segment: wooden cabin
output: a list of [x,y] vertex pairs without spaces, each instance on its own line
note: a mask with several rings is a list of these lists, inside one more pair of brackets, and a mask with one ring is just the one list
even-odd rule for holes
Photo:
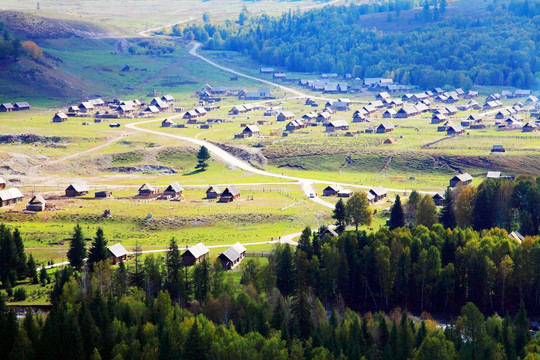
[[445,198],[445,192],[439,192],[432,196],[433,201],[436,206],[441,206],[443,201]]
[[240,197],[240,192],[236,186],[234,185],[229,185],[223,192],[220,196],[220,202],[231,202]]
[[112,246],[108,247],[111,257],[111,260],[113,265],[118,264],[127,260],[127,255],[128,253],[126,249],[119,243]]
[[381,187],[375,187],[371,189],[368,192],[374,196],[374,202],[380,201],[380,200],[384,199],[387,195],[387,190]]
[[236,244],[232,246],[218,256],[221,262],[223,270],[230,270],[234,268],[239,265],[241,261],[245,258],[246,254],[246,248],[242,245],[240,243],[236,243]]
[[40,195],[34,195],[26,207],[26,210],[31,211],[37,212],[40,211],[44,211],[46,206],[46,202],[42,196]]
[[343,188],[339,185],[335,184],[337,185],[330,185],[323,189],[323,196],[337,196],[339,192],[343,190]]
[[138,193],[139,196],[150,196],[156,193],[156,189],[147,183],[145,183],[139,188]]
[[97,191],[99,192],[95,192],[95,198],[111,198],[112,196],[112,191]]
[[65,196],[68,197],[74,197],[86,195],[88,194],[90,190],[88,186],[86,184],[82,184],[78,183],[79,184],[72,184],[68,186],[65,190]]
[[0,207],[8,206],[14,204],[19,203],[22,201],[23,195],[17,188],[12,188],[8,189],[0,190]]
[[450,180],[449,185],[450,187],[454,187],[458,185],[458,184],[465,185],[469,185],[471,184],[473,179],[471,175],[467,173],[463,173],[465,174],[460,174],[455,176],[451,179]]
[[206,192],[206,198],[209,199],[217,199],[221,196],[221,192],[219,188],[215,185],[210,185]]
[[194,265],[203,261],[205,257],[209,256],[209,250],[202,242],[197,244],[186,249],[186,250],[182,255],[182,260],[185,266],[190,266]]
[[173,182],[167,187],[163,194],[163,195],[170,196],[174,198],[178,197],[182,197],[183,188],[176,182]]
[[68,116],[64,113],[63,112],[59,112],[55,114],[52,121],[56,123],[60,122],[64,122],[68,120]]

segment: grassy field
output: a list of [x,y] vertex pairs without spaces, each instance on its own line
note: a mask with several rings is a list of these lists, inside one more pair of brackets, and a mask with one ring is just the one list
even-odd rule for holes
[[[23,235],[25,245],[35,256],[38,261],[53,260],[58,263],[64,256],[74,224],[80,223],[87,237],[91,238],[98,227],[102,227],[110,243],[120,242],[127,247],[133,247],[137,244],[148,250],[164,248],[173,236],[181,244],[192,244],[203,242],[207,245],[227,245],[239,241],[243,243],[276,240],[279,236],[300,231],[306,226],[315,224],[324,225],[329,219],[329,211],[305,199],[298,185],[273,185],[263,186],[241,185],[242,198],[233,203],[227,204],[212,202],[204,199],[206,187],[184,187],[185,200],[181,202],[137,199],[135,189],[114,191],[114,199],[97,200],[89,196],[74,199],[55,196],[53,192],[45,194],[48,202],[55,210],[31,215],[23,214],[17,211],[23,209],[24,205],[20,204],[0,213],[0,221],[10,225],[19,227]],[[113,216],[109,219],[101,216],[105,209],[111,210]],[[162,192],[165,186],[158,187]]]

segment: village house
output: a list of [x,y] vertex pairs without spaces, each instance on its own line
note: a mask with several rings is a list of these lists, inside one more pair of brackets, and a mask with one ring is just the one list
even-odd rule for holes
[[168,186],[163,193],[163,195],[173,197],[171,198],[182,197],[183,189],[177,182],[174,182],[169,185]]
[[343,188],[339,185],[335,184],[337,185],[330,185],[323,189],[323,196],[337,196],[339,192],[343,190]]
[[387,133],[393,131],[395,127],[394,126],[393,124],[386,122],[388,123],[381,123],[376,129],[376,133]]
[[110,252],[112,264],[114,265],[118,264],[127,260],[127,257],[128,251],[119,243],[116,244],[108,247],[109,252]]
[[386,102],[386,103],[388,106],[389,107],[398,107],[403,106],[403,101],[400,99],[391,99]]
[[6,186],[6,181],[2,178],[0,176],[0,190],[4,189]]
[[78,107],[81,113],[86,113],[94,109],[94,106],[89,102],[83,102],[79,104]]
[[372,101],[367,104],[376,108],[376,109],[380,109],[384,107],[384,105],[383,101],[379,100],[374,100],[376,101]]
[[57,112],[53,118],[53,122],[57,123],[60,122],[64,122],[68,120],[68,116],[64,113],[62,112]]
[[412,105],[406,105],[399,109],[394,117],[397,118],[407,118],[415,116],[417,116],[419,113],[416,107]]
[[255,125],[248,125],[243,129],[242,134],[245,136],[243,137],[247,137],[260,136],[260,132],[259,128]]
[[392,118],[398,113],[393,109],[390,109],[386,110],[383,114],[383,118]]
[[145,108],[143,112],[145,113],[154,114],[158,114],[160,111],[156,106],[150,105]]
[[144,183],[138,190],[138,196],[150,196],[156,193],[157,192],[156,189],[147,183]]
[[525,105],[534,105],[539,102],[539,99],[535,96],[532,95],[528,97],[525,102]]
[[331,103],[330,107],[337,111],[348,111],[350,110],[349,105],[349,103],[347,102],[336,101]]
[[458,135],[464,133],[465,130],[464,129],[461,125],[457,125],[454,124],[447,126],[446,130],[447,134],[448,135]]
[[168,119],[164,119],[161,123],[161,127],[171,127],[175,124],[174,123],[172,120]]
[[516,241],[521,244],[525,239],[525,237],[517,231],[513,231],[509,234],[509,238],[510,238]]
[[317,118],[316,116],[316,121],[318,122],[322,122],[323,124],[327,124],[331,119],[331,114],[325,111],[323,112],[318,113]]
[[502,145],[493,145],[491,152],[500,152],[504,153],[505,151],[504,146]]
[[183,116],[184,119],[189,119],[187,120],[195,119],[199,117],[199,114],[194,110],[188,110]]
[[240,197],[240,192],[236,186],[234,185],[229,185],[222,193],[220,196],[220,202],[231,202]]
[[457,107],[453,105],[448,105],[450,106],[445,107],[446,112],[447,110],[447,115],[451,116],[456,115],[458,111]]
[[273,79],[286,79],[287,77],[285,73],[281,72],[277,72],[273,74]]
[[201,107],[198,107],[194,109],[198,116],[199,117],[203,117],[207,115],[207,110],[205,108]]
[[112,196],[112,191],[98,191],[94,193],[95,198],[111,198]]
[[95,107],[101,107],[105,106],[105,102],[100,98],[95,98],[97,99],[91,99],[87,101],[92,104]]
[[478,97],[478,95],[479,95],[477,91],[473,91],[469,90],[463,97],[465,98],[463,99],[472,99]]
[[14,108],[12,104],[10,103],[2,103],[4,104],[0,104],[0,112],[9,112],[14,111]]
[[133,113],[133,107],[129,105],[119,105],[115,110],[118,114],[125,115],[129,115]]
[[501,178],[501,172],[499,171],[488,171],[486,175],[486,178],[494,179],[498,179]]
[[337,195],[338,197],[342,197],[347,198],[352,196],[353,192],[354,191],[350,190],[343,189],[339,191]]
[[218,256],[221,262],[224,271],[230,270],[234,268],[245,258],[246,254],[246,248],[239,243],[237,243],[229,248]]
[[381,187],[375,187],[371,189],[370,188],[369,193],[374,196],[374,201],[372,202],[377,202],[387,197],[387,190]]
[[14,204],[19,203],[22,201],[23,195],[17,188],[12,188],[8,189],[0,190],[0,207],[8,206]]
[[432,196],[433,201],[436,206],[441,206],[443,201],[445,197],[445,192],[439,192]]
[[65,196],[68,197],[72,197],[83,196],[88,194],[90,190],[88,186],[88,185],[80,183],[76,183],[74,184],[70,184],[65,190]]
[[343,120],[333,120],[335,121],[330,121],[326,126],[326,132],[333,132],[343,130],[349,130],[349,125],[347,121]]
[[28,102],[18,102],[13,105],[14,111],[19,111],[30,110],[30,106]]
[[236,105],[229,111],[229,115],[236,115],[245,113],[248,111],[244,105]]
[[362,110],[364,110],[366,114],[367,115],[375,113],[377,110],[378,109],[371,105],[367,105],[363,107]]
[[536,124],[534,122],[530,121],[526,123],[527,124],[523,126],[522,131],[525,132],[532,132],[536,130],[537,128]]
[[169,103],[174,103],[175,100],[173,96],[169,94],[168,94],[161,96],[161,101]]
[[295,115],[292,112],[288,111],[282,111],[277,117],[277,121],[285,121],[294,119]]
[[467,173],[463,173],[465,174],[461,174],[454,176],[451,180],[450,178],[449,186],[451,187],[455,187],[458,185],[469,185],[471,184],[473,179],[471,175]]
[[210,185],[206,192],[206,198],[209,199],[216,199],[220,197],[221,193],[220,189],[215,185]]
[[304,115],[303,115],[301,119],[308,122],[311,121],[316,120],[317,118],[317,113],[313,112],[311,112]]
[[330,228],[326,228],[321,232],[320,232],[319,236],[321,239],[325,237],[326,236],[334,237],[338,237],[339,235],[337,232]]
[[191,266],[199,263],[203,261],[209,254],[209,250],[202,242],[190,247],[182,254],[182,260],[185,266]]
[[376,100],[382,100],[380,101],[387,102],[390,98],[390,94],[389,96],[388,92],[382,92],[378,94],[375,97]]
[[27,205],[26,206],[26,210],[35,212],[44,211],[46,206],[46,202],[42,196],[38,194],[39,195],[34,195]]
[[315,107],[319,106],[318,105],[318,103],[313,99],[309,98],[305,101],[305,105]]
[[306,128],[307,125],[301,120],[291,120],[286,126],[286,131],[293,131],[299,129]]
[[275,68],[260,68],[260,73],[263,74],[273,74],[275,70],[273,69]]
[[[71,117],[72,116],[76,114],[80,112],[80,110],[78,106],[73,105],[68,108],[68,115],[69,113]],[[72,113],[73,115],[71,115]]]
[[447,121],[447,117],[445,115],[441,114],[435,114],[432,116],[431,123],[432,124],[437,124],[441,123],[445,121]]

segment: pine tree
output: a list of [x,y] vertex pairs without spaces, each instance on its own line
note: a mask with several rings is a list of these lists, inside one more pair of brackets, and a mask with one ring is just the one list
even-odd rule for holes
[[15,246],[16,252],[17,266],[16,270],[18,279],[24,279],[27,275],[27,260],[21,235],[19,230],[16,227],[13,233],[13,242]]
[[38,283],[38,277],[36,268],[36,264],[32,255],[31,253],[30,255],[26,266],[27,268],[27,276],[31,278],[33,283],[36,284]]
[[210,158],[210,154],[207,148],[203,145],[200,149],[197,155],[198,164],[196,165],[196,169],[200,169],[202,171],[206,170],[207,166],[208,168],[208,163],[207,163]]
[[74,233],[73,233],[71,241],[69,251],[68,249],[67,257],[69,261],[71,266],[79,271],[84,264],[84,260],[86,257],[86,249],[84,241],[84,236],[81,228],[79,224],[77,224],[74,229]]
[[193,295],[195,299],[201,303],[206,302],[210,288],[210,263],[208,258],[204,258],[202,262],[194,266],[192,277],[193,291]]
[[45,286],[49,279],[49,277],[46,269],[45,266],[42,266],[40,272],[39,277],[39,281],[41,285],[41,286]]
[[183,274],[182,270],[183,266],[181,255],[176,241],[173,237],[169,244],[169,250],[166,256],[166,262],[167,276],[166,283],[172,300],[176,302],[186,302],[185,295],[185,286]]
[[395,201],[393,206],[392,207],[390,217],[390,221],[389,230],[393,230],[397,228],[402,227],[405,225],[405,221],[404,212],[401,203],[400,196],[396,195]]
[[207,350],[204,343],[202,335],[199,328],[198,320],[196,318],[189,332],[184,351],[183,358],[186,360],[205,360],[207,357]]
[[335,224],[336,226],[336,232],[340,234],[344,232],[346,225],[347,214],[346,207],[342,199],[340,198],[336,204],[334,209],[333,212],[332,218],[336,220]]
[[109,252],[107,246],[107,242],[104,236],[103,228],[99,227],[96,232],[96,236],[93,241],[88,255],[88,261],[93,264],[106,259],[109,257]]
[[310,259],[313,254],[313,249],[311,245],[311,241],[310,240],[312,232],[311,233],[311,228],[308,226],[303,230],[301,235],[298,241],[297,251],[304,251],[307,255]]
[[454,203],[451,190],[448,187],[444,194],[443,206],[440,213],[439,218],[440,223],[446,228],[454,229],[456,226],[456,218],[454,208]]

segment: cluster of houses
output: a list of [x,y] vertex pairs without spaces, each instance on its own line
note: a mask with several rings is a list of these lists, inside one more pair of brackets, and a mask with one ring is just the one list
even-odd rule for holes
[[[164,95],[161,97],[155,97],[147,104],[143,103],[137,99],[133,100],[120,100],[116,99],[111,101],[105,101],[100,98],[92,99],[84,101],[77,105],[70,106],[66,111],[61,111],[56,113],[51,121],[59,123],[67,121],[69,117],[83,117],[94,116],[96,123],[100,123],[104,119],[113,119],[131,117],[135,116],[142,117],[152,117],[159,113],[166,112],[170,110],[175,101],[174,97],[170,95]],[[182,108],[175,108],[175,111],[182,111]]]
[[268,100],[276,98],[271,93],[270,89],[266,88],[261,88],[254,91],[249,91],[245,89],[230,89],[225,86],[213,86],[206,84],[198,93],[200,100],[210,103],[213,103],[222,101],[224,97],[237,97],[238,99],[249,100]]
[[[218,256],[222,266],[223,270],[231,270],[238,266],[246,256],[246,248],[239,243],[236,243]],[[184,266],[191,266],[199,263],[209,256],[209,249],[203,243],[199,243],[190,247],[187,247],[183,254],[181,255]]]
[[226,202],[224,203],[232,202],[240,197],[240,192],[238,188],[234,185],[230,185],[225,188],[222,192],[216,185],[211,185],[206,192],[206,199],[214,199],[220,202]]
[[21,111],[30,110],[30,106],[28,102],[17,102],[13,104],[9,103],[4,103],[0,104],[0,112],[4,112]]
[[[340,185],[336,184],[334,185],[330,185],[323,189],[323,196],[333,196],[344,197],[344,198],[352,196],[353,192],[352,190],[343,189]],[[387,190],[381,187],[374,187],[367,192],[367,197],[370,203],[374,203],[382,200],[387,197]]]

